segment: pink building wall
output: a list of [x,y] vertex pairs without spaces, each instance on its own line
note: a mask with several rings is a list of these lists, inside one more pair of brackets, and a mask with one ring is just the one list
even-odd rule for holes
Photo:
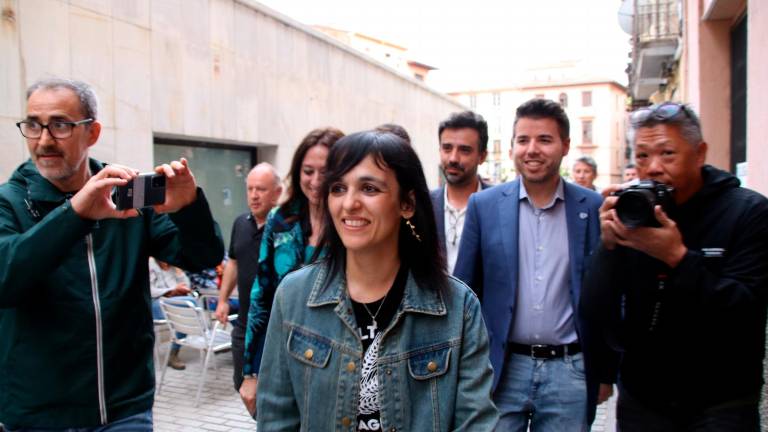
[[747,166],[748,186],[768,196],[768,127],[766,123],[768,119],[768,56],[765,52],[768,35],[768,2],[762,0],[754,1],[749,1],[748,18],[748,29],[747,114]]

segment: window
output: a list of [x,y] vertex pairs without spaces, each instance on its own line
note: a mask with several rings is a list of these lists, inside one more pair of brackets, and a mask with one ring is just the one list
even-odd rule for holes
[[585,107],[591,107],[592,105],[592,92],[590,91],[583,91],[582,94],[582,106]]
[[582,120],[582,144],[590,144],[593,142],[592,129],[592,120]]
[[500,93],[496,92],[495,92],[492,94],[493,98],[493,104],[494,106],[498,106],[500,105],[501,97]]
[[568,98],[566,93],[560,93],[559,98],[559,102],[562,108],[567,108],[568,104]]
[[475,94],[471,94],[469,97],[469,104],[472,109],[476,108],[477,104],[477,97]]

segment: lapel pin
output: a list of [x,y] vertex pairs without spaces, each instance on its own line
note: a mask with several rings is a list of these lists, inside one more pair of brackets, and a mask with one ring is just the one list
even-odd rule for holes
[[589,215],[585,212],[580,212],[579,214],[579,218],[582,219],[586,219],[588,216]]

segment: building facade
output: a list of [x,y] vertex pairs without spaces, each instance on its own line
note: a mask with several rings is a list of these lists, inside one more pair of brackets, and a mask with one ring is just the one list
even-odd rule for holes
[[307,132],[316,127],[335,126],[347,132],[369,129],[385,122],[399,123],[409,131],[431,184],[437,185],[439,159],[434,137],[439,121],[462,107],[452,99],[361,54],[327,36],[251,0],[10,0],[0,3],[0,45],[3,55],[0,84],[0,179],[5,182],[15,168],[29,157],[26,145],[14,124],[24,117],[26,87],[38,79],[53,76],[80,79],[94,85],[100,100],[99,120],[103,126],[101,139],[91,150],[92,157],[145,170],[171,158],[187,156],[199,182],[204,186],[217,220],[227,232],[235,215],[246,210],[244,180],[250,166],[263,160],[273,163],[281,174],[286,174],[294,150]]
[[495,182],[502,182],[515,178],[514,165],[509,156],[514,131],[513,126],[516,108],[525,101],[534,98],[544,98],[560,102],[570,119],[570,129],[571,146],[569,155],[563,160],[561,171],[568,178],[574,160],[584,155],[594,157],[598,166],[598,176],[595,183],[600,188],[620,181],[622,170],[628,159],[626,136],[626,88],[614,81],[587,81],[534,83],[525,86],[454,92],[450,93],[456,100],[482,115],[488,123],[489,129],[488,159],[480,168],[481,175]]

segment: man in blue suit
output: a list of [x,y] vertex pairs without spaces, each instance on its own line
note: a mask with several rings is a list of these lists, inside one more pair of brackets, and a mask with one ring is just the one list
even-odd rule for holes
[[[587,430],[593,417],[599,382],[592,375],[586,376],[581,344],[580,318],[576,315],[585,259],[599,243],[599,208],[602,199],[597,193],[564,181],[559,174],[561,159],[569,153],[569,120],[558,103],[542,99],[533,99],[518,107],[515,120],[513,144],[510,154],[519,175],[518,179],[475,194],[469,200],[462,239],[454,274],[472,287],[481,299],[483,312],[490,338],[490,355],[495,374],[493,398],[501,413],[498,431],[567,431]],[[610,386],[604,386],[602,398],[607,398]]]
[[488,137],[487,124],[483,117],[471,111],[452,113],[449,118],[440,123],[438,133],[440,148],[441,171],[446,181],[446,186],[430,191],[438,232],[439,244],[446,257],[448,272],[452,274],[457,257],[468,201],[472,194],[488,187],[477,175],[477,167],[484,162],[487,155],[487,147]]

